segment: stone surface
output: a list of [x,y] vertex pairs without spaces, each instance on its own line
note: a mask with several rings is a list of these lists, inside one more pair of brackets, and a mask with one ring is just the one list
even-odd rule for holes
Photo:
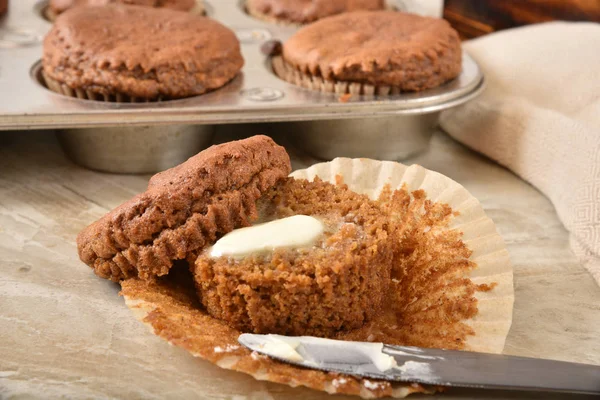
[[[74,241],[78,231],[107,211],[145,188],[148,176],[109,175],[81,169],[65,158],[50,132],[0,132],[0,398],[156,398],[273,399],[330,398],[327,394],[257,381],[247,376],[218,368],[169,345],[151,333],[133,317],[118,294],[118,285],[95,277],[91,269],[78,260]],[[419,164],[442,173],[461,183],[479,199],[507,242],[515,271],[515,299],[514,320],[505,351],[509,354],[600,364],[600,289],[570,252],[566,232],[558,220],[550,202],[535,189],[509,172],[459,145],[443,134],[438,132],[429,151],[405,162]],[[500,398],[563,398],[544,394],[514,394],[496,391],[487,392],[461,389],[444,394],[443,399]],[[302,168],[314,162],[310,157],[296,154],[293,168]]]

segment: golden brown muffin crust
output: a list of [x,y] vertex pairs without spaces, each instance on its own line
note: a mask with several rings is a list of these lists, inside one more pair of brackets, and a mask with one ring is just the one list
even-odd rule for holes
[[43,67],[49,77],[74,89],[92,90],[102,94],[122,93],[146,99],[162,98],[181,98],[197,95],[221,87],[235,77],[243,65],[239,42],[234,32],[212,19],[171,10],[136,6],[111,5],[104,7],[76,7],[60,15],[44,42]]
[[251,14],[260,15],[273,18],[282,22],[297,23],[309,23],[325,17],[346,12],[361,10],[379,10],[385,8],[385,0],[247,0],[246,4]]
[[231,326],[246,332],[333,337],[337,332],[359,328],[378,314],[390,281],[394,239],[388,217],[377,204],[366,196],[352,192],[345,185],[337,186],[317,179],[313,182],[288,178],[269,190],[258,202],[262,209],[270,209],[267,217],[282,218],[294,215],[310,215],[321,219],[327,228],[324,236],[309,249],[276,249],[271,255],[246,257],[239,261],[225,256],[212,259],[208,249],[199,256],[192,269],[200,297],[208,312],[215,317],[225,321]]
[[82,261],[94,268],[96,275],[116,281],[135,276],[147,279],[167,274],[174,260],[181,260],[196,254],[207,244],[215,241],[217,237],[238,227],[246,226],[257,217],[255,202],[265,191],[290,172],[290,160],[284,149],[265,136],[256,136],[248,139],[211,147],[178,166],[154,176],[150,181],[146,191],[118,207],[82,231],[77,238],[78,252]]
[[196,5],[196,0],[50,0],[48,6],[56,14],[60,14],[71,8],[79,6],[105,6],[110,4],[119,3],[130,5],[136,5],[149,7],[166,8],[182,11],[189,11]]
[[304,73],[322,77],[327,80],[357,82],[399,87],[403,90],[416,91],[438,86],[460,74],[462,57],[459,37],[455,30],[444,20],[391,11],[359,11],[326,18],[302,28],[283,45],[283,57],[286,62]]

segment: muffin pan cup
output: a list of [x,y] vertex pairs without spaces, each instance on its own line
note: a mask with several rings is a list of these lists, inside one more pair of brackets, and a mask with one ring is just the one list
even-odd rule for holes
[[69,158],[76,163],[87,168],[104,172],[139,174],[161,171],[183,162],[207,147],[212,143],[214,129],[213,125],[170,125],[164,126],[91,128],[60,130],[57,134],[60,144]]
[[[34,0],[13,1],[8,14],[0,20],[0,130],[29,129],[52,129],[71,130],[61,134],[61,140],[71,158],[88,167],[115,172],[154,172],[146,166],[155,165],[155,171],[172,166],[167,162],[153,162],[161,156],[154,153],[184,154],[196,145],[208,144],[213,125],[261,122],[286,122],[268,127],[289,133],[310,154],[323,159],[344,156],[399,160],[426,148],[431,134],[437,125],[439,112],[470,100],[483,90],[484,78],[478,65],[467,54],[463,53],[463,71],[458,78],[438,88],[421,92],[380,95],[353,93],[325,93],[286,82],[272,72],[271,58],[260,50],[264,42],[270,40],[286,41],[299,27],[269,23],[252,17],[246,13],[240,0],[204,1],[208,15],[233,29],[240,39],[245,65],[240,75],[221,89],[199,96],[180,100],[143,103],[123,103],[87,100],[69,97],[53,92],[44,86],[41,68],[42,40],[52,24],[41,16],[47,3]],[[130,150],[123,144],[119,151],[123,156],[137,154],[122,167],[112,160],[108,165],[84,163],[88,158],[83,145],[73,143],[93,143],[94,153],[98,159],[111,160],[117,150],[106,144],[126,135],[132,136]],[[164,137],[165,126],[174,126],[173,131],[199,136],[192,147],[189,141]],[[147,142],[163,142],[156,150],[145,152],[140,149],[140,141],[137,132]],[[162,160],[171,159],[174,165],[182,161],[166,155]],[[113,139],[109,140],[98,132],[110,133]],[[262,133],[258,129],[249,129],[248,134]],[[85,129],[93,129],[84,137]]]

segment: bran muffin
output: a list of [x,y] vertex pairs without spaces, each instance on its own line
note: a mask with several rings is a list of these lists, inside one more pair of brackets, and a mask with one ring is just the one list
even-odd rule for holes
[[78,236],[77,243],[80,259],[93,268],[98,276],[116,281],[135,276],[146,279],[167,275],[175,260],[194,259],[205,245],[213,243],[217,237],[239,227],[247,226],[257,218],[256,203],[263,193],[290,172],[290,160],[285,150],[266,136],[256,136],[248,139],[211,147],[178,166],[152,177],[146,191],[123,204],[83,230]]
[[331,337],[339,332],[359,328],[376,316],[380,309],[389,284],[393,253],[393,232],[387,216],[378,205],[366,196],[350,191],[345,185],[338,186],[317,180],[313,182],[288,178],[269,190],[259,201],[260,207],[265,210],[261,218],[269,220],[296,215],[307,215],[319,218],[325,226],[325,234],[310,248],[278,248],[266,255],[253,255],[240,259],[224,256],[212,257],[208,247],[191,267],[199,296],[208,313],[242,332],[269,333]]
[[119,3],[130,5],[135,5],[159,8],[166,8],[181,11],[190,11],[195,7],[199,8],[198,11],[201,12],[202,8],[196,0],[50,0],[46,11],[46,15],[52,22],[62,13],[71,8],[81,6],[105,6],[110,4]]
[[341,93],[372,94],[392,94],[408,91],[419,91],[439,86],[458,76],[461,72],[462,56],[458,33],[445,20],[391,11],[359,11],[325,18],[301,29],[283,44],[281,55],[272,58],[273,71],[281,78],[289,82],[316,90]]
[[51,90],[67,95],[86,99],[123,102],[152,101],[183,98],[199,95],[225,85],[237,75],[244,63],[240,50],[240,44],[234,32],[216,21],[200,16],[171,10],[137,6],[111,5],[104,7],[77,7],[62,13],[45,39],[42,63],[44,79]]
[[246,0],[246,8],[249,14],[259,19],[271,22],[275,22],[289,24],[303,24],[310,23],[325,17],[342,13],[361,10],[380,10],[385,8],[385,0]]

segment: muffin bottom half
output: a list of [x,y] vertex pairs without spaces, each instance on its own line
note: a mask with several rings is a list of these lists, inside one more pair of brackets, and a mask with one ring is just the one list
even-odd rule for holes
[[351,192],[347,188],[319,181],[309,182],[289,178],[266,194],[260,202],[268,218],[278,218],[300,214],[320,218],[326,227],[324,236],[311,248],[299,249],[278,249],[267,255],[254,255],[238,260],[227,257],[211,258],[208,250],[201,254],[191,268],[201,301],[211,315],[244,332],[332,337],[339,332],[359,328],[378,314],[389,285],[393,253],[392,234],[387,219],[379,207],[365,196]]

